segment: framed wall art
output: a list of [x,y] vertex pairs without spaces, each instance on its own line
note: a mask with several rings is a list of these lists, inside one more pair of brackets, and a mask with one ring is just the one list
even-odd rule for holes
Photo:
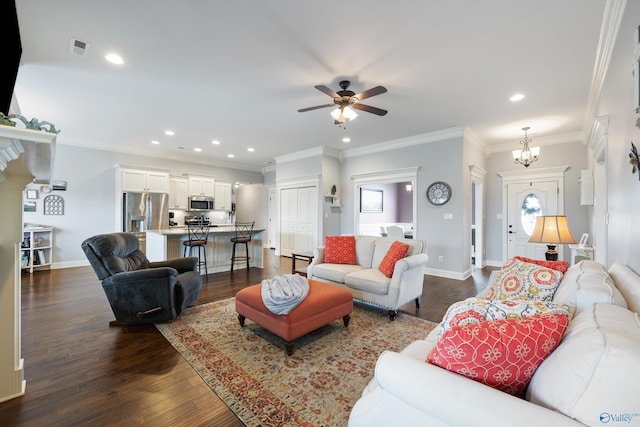
[[383,190],[375,189],[367,189],[360,187],[360,212],[368,212],[373,213],[377,212],[379,213],[383,212]]

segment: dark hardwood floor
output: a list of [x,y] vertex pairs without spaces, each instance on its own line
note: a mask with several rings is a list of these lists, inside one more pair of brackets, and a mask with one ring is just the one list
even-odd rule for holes
[[[241,422],[210,389],[164,338],[152,324],[126,327],[109,327],[113,316],[98,279],[90,267],[76,267],[22,275],[22,355],[25,361],[26,395],[0,404],[0,425],[5,426],[217,426],[243,426]],[[491,269],[475,270],[474,276],[464,281],[450,280],[426,275],[421,307],[416,309],[414,303],[407,304],[401,311],[438,323],[450,304],[475,294],[486,282]],[[265,268],[212,274],[203,286],[197,305],[231,297],[240,289],[276,275],[291,272],[291,259],[275,256],[272,250],[265,250]]]

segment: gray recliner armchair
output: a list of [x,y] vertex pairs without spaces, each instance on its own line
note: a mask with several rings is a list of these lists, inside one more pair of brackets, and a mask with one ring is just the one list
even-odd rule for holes
[[197,298],[202,285],[202,279],[197,269],[198,257],[188,257],[158,262],[150,262],[139,248],[139,242],[136,236],[130,233],[113,233],[94,236],[87,239],[81,245],[90,263],[101,282],[116,319],[112,324],[153,323],[173,320]]

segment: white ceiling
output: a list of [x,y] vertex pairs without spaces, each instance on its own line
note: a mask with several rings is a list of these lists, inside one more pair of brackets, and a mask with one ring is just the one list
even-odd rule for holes
[[[517,145],[528,125],[534,141],[586,133],[584,128],[606,0],[420,0],[410,1],[334,0],[314,1],[284,0],[224,1],[202,0],[16,0],[24,55],[14,91],[23,116],[53,122],[60,131],[58,142],[196,162],[258,170],[283,155],[320,146],[344,150],[464,125],[489,146]],[[340,80],[349,79],[356,93],[381,84],[389,91],[363,102],[390,111],[384,118],[363,112],[343,129],[333,124],[329,108],[299,113],[300,108],[330,103],[332,99],[313,87],[322,84],[335,90]],[[71,36],[90,43],[87,57],[76,56],[68,51]],[[104,61],[105,53],[115,50],[126,60],[121,67]],[[508,98],[518,91],[527,97],[514,104]],[[165,129],[174,130],[175,136],[164,136]],[[213,138],[222,142],[218,147],[211,144]],[[352,138],[348,144],[340,141],[345,136]]]

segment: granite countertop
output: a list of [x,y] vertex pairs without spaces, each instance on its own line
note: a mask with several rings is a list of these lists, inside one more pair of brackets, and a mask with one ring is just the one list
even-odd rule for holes
[[[177,235],[184,235],[188,234],[188,228],[185,226],[174,226],[174,227],[163,229],[147,230],[150,232],[168,236]],[[226,233],[231,233],[235,232],[235,226],[231,225],[223,225],[219,226],[211,226],[209,234]],[[255,229],[254,227],[253,233],[264,231],[264,229]]]

